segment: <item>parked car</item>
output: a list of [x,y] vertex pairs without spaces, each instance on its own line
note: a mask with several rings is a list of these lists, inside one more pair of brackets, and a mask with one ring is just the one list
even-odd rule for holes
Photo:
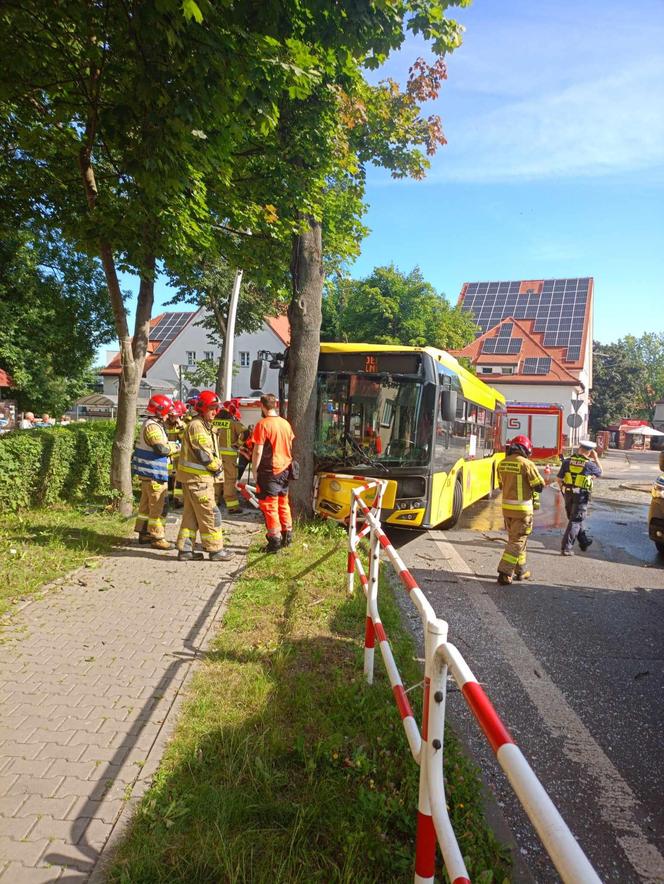
[[653,485],[651,502],[648,515],[648,527],[650,540],[653,540],[659,553],[664,554],[664,451],[659,452],[659,466],[663,473]]

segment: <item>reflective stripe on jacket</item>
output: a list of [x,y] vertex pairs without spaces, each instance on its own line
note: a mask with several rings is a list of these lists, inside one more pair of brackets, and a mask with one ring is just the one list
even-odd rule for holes
[[[183,433],[181,449],[177,467],[176,480],[183,481],[196,475],[206,475],[213,474],[219,471],[222,465],[219,456],[217,435],[213,431],[211,425],[206,423],[201,417],[196,417],[188,425]],[[209,462],[205,464],[201,462],[200,455],[203,451],[209,458]]]
[[544,485],[544,480],[533,463],[523,456],[513,454],[506,457],[498,466],[498,480],[503,492],[502,507],[506,512],[532,514],[533,510],[533,493],[542,489]]
[[132,474],[144,478],[148,478],[162,482],[168,481],[168,455],[159,454],[155,452],[152,446],[157,445],[169,445],[165,429],[161,423],[153,418],[149,417],[142,424],[137,444],[132,456],[131,466]]
[[575,455],[569,458],[568,468],[563,477],[563,482],[564,490],[580,490],[590,492],[593,486],[593,477],[589,475],[585,475],[584,470],[590,460],[582,455]]
[[236,457],[244,434],[247,430],[240,422],[234,419],[226,412],[222,412],[221,415],[214,419],[212,425],[218,438],[219,450],[219,456],[231,456]]

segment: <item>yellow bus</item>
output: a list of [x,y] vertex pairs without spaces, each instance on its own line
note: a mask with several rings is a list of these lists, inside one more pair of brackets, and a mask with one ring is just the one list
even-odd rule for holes
[[[388,484],[383,503],[383,522],[408,528],[452,527],[465,508],[497,488],[496,465],[504,455],[500,451],[501,421],[505,408],[505,398],[470,372],[447,352],[429,347],[410,347],[391,345],[321,343],[318,372],[318,397],[314,449],[318,479],[316,510],[322,515],[343,520],[349,513],[350,487],[358,484],[358,476],[385,478]],[[354,478],[340,479],[328,473],[345,474]]]

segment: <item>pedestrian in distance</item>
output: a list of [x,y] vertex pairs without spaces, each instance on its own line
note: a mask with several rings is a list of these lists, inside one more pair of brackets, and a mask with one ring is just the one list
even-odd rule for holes
[[602,470],[596,450],[596,443],[588,440],[580,440],[576,454],[564,459],[557,475],[557,481],[563,495],[568,522],[562,539],[561,552],[562,556],[572,556],[574,543],[578,540],[579,548],[585,552],[592,542],[585,529],[585,521],[593,485],[593,478],[602,476]]
[[173,408],[173,401],[169,396],[158,394],[151,397],[146,410],[147,416],[142,425],[137,443],[132,456],[132,473],[140,479],[141,489],[139,508],[134,530],[138,533],[138,544],[149,544],[153,548],[161,550],[172,550],[174,545],[165,539],[165,520],[168,502],[168,460],[179,449],[177,444],[169,441],[167,434],[166,421]]
[[498,565],[498,577],[497,582],[501,585],[510,585],[514,579],[519,581],[530,579],[531,573],[526,567],[526,551],[527,541],[533,526],[533,495],[542,491],[545,483],[537,468],[530,459],[533,448],[531,440],[526,435],[519,435],[507,443],[506,456],[498,465],[498,481],[502,491],[502,511],[508,536],[503,554]]
[[257,422],[252,435],[252,467],[256,480],[256,490],[260,508],[265,520],[267,545],[265,551],[271,553],[275,553],[292,543],[292,519],[288,496],[289,482],[293,476],[292,445],[294,435],[290,424],[277,414],[277,400],[273,394],[265,394],[260,397],[261,419]]
[[215,501],[215,479],[219,479],[223,467],[218,448],[218,439],[213,427],[213,422],[222,404],[215,391],[204,390],[199,394],[194,407],[195,417],[187,424],[183,434],[175,479],[182,484],[184,509],[177,539],[178,561],[202,560],[204,555],[194,550],[197,533],[200,533],[203,549],[209,553],[209,559],[216,562],[229,560],[233,554],[223,548],[222,515]]
[[21,429],[32,429],[35,425],[35,414],[29,411],[24,413],[23,418],[19,421],[18,428]]

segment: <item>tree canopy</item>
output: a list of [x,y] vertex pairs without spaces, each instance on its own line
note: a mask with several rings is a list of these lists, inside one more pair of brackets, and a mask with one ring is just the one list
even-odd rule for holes
[[664,333],[646,333],[639,337],[629,335],[613,343],[605,344],[593,342],[593,384],[591,392],[590,425],[593,430],[598,430],[619,422],[621,418],[641,418],[652,421],[656,402],[664,397]]
[[49,237],[44,231],[32,229],[12,230],[3,226],[0,238],[0,366],[8,370],[14,379],[17,388],[13,393],[20,408],[60,415],[80,396],[89,390],[94,382],[93,361],[97,349],[113,338],[113,321],[106,290],[104,275],[99,263],[73,250],[60,238]]
[[418,267],[405,274],[393,265],[376,268],[366,279],[356,280],[337,277],[328,284],[323,301],[323,321],[321,336],[322,340],[389,344],[393,343],[411,346],[434,346],[443,349],[455,349],[463,347],[474,339],[476,326],[469,314],[451,306],[444,296],[425,280]]

